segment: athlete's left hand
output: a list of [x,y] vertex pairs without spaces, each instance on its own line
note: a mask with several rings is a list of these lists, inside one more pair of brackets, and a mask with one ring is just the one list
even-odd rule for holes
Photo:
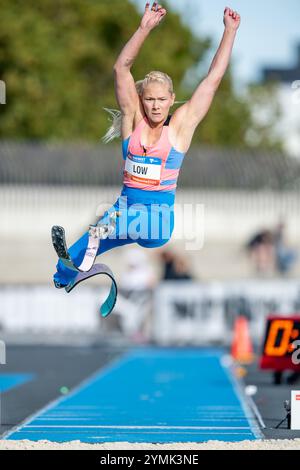
[[235,11],[231,9],[228,7],[226,7],[224,13],[224,24],[226,29],[232,30],[236,31],[239,27],[241,22],[241,18],[239,14]]

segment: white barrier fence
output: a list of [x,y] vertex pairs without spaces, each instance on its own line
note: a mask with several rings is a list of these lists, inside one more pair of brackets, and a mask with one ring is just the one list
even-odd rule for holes
[[64,291],[58,291],[49,286],[9,286],[0,288],[0,332],[5,332],[17,334],[24,334],[28,333],[32,334],[47,333],[50,335],[72,332],[92,333],[99,329],[99,321],[98,308],[100,295],[99,288],[95,289],[91,287],[83,287],[79,290],[69,295]]
[[[212,190],[178,189],[176,199],[174,236],[179,241],[183,220],[190,232],[196,229],[195,218],[196,212],[194,208],[199,204],[204,208],[205,236],[207,240],[225,241],[244,243],[254,231],[263,227],[274,227],[283,216],[287,223],[287,236],[292,243],[299,244],[300,202],[299,193],[290,191],[278,192],[265,190],[255,191],[228,190],[224,191]],[[101,209],[102,205],[106,208],[114,203],[120,193],[120,187],[88,187],[22,186],[5,185],[0,187],[0,214],[1,218],[0,231],[0,237],[12,239],[16,233],[16,220],[18,230],[17,234],[25,243],[27,239],[41,239],[49,237],[49,228],[54,224],[60,224],[69,228],[70,233],[82,232],[84,226],[96,220],[96,214],[104,213]]]
[[[287,224],[285,236],[286,244],[299,253],[300,202],[299,193],[295,192],[253,191],[239,191],[195,190],[179,189],[176,196],[175,219],[175,227],[169,247],[182,253],[186,251],[190,264],[197,279],[215,280],[240,279],[253,277],[254,267],[244,248],[250,237],[263,229],[274,229],[279,220],[283,217]],[[0,257],[1,261],[0,284],[11,283],[33,283],[46,284],[52,278],[57,260],[51,244],[50,233],[52,225],[63,225],[66,229],[67,239],[69,247],[82,235],[90,223],[96,222],[96,213],[102,213],[103,206],[113,204],[120,193],[120,187],[103,187],[19,186],[7,185],[0,187]],[[116,278],[123,274],[123,265],[120,261],[120,254],[123,248],[105,253],[103,262],[111,268]],[[291,273],[294,278],[300,277],[300,256]],[[156,264],[151,250],[151,263]],[[197,208],[201,208],[200,216]]]
[[[149,295],[144,303],[133,302],[120,296],[113,314],[120,316],[123,336],[132,335],[146,319],[150,323],[151,339],[160,344],[192,344],[217,343],[226,345],[230,342],[235,318],[242,313],[249,319],[250,331],[254,341],[260,342],[264,331],[265,318],[269,314],[294,314],[300,311],[300,281],[266,281],[255,280],[249,281],[208,283],[204,284],[186,281],[166,282],[160,285],[154,292],[152,308],[149,308]],[[0,333],[11,333],[15,335],[44,334],[54,337],[59,334],[95,334],[103,332],[106,320],[101,319],[98,310],[101,300],[105,298],[104,288],[84,286],[70,294],[56,290],[49,286],[8,286],[0,288]]]
[[266,317],[270,314],[290,315],[300,311],[300,282],[294,281],[270,281],[252,280],[254,281],[219,282],[202,285],[197,283],[181,282],[164,283],[155,293],[154,324],[153,335],[156,341],[161,344],[183,343],[187,342],[196,344],[216,342],[225,345],[231,342],[235,317],[242,314],[248,318],[251,336],[256,343],[261,341],[264,331]]

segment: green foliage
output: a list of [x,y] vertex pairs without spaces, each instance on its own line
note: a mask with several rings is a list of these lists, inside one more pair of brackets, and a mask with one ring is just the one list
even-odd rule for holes
[[[32,0],[22,1],[0,0],[2,24],[0,34],[0,78],[5,81],[7,89],[7,104],[1,108],[1,137],[12,138],[42,139],[46,138],[59,139],[80,139],[97,140],[105,132],[108,122],[103,106],[116,106],[114,91],[112,69],[118,54],[139,23],[140,16],[133,5],[126,0],[86,0],[45,0],[38,2]],[[174,83],[178,86],[186,68],[190,67],[195,60],[199,60],[203,51],[202,42],[194,38],[188,28],[181,25],[177,15],[170,14],[168,20],[158,30],[153,32],[149,42],[145,44],[134,68],[134,76],[141,78],[152,69],[162,69],[174,77]]]
[[235,96],[232,89],[232,79],[229,71],[223,79],[219,89],[215,96],[212,106],[204,121],[200,125],[196,133],[196,139],[209,145],[219,145],[231,147],[243,147],[245,144],[245,137],[248,127],[251,122],[251,116],[249,108],[246,102],[240,97]]
[[274,82],[270,82],[264,85],[258,84],[250,84],[248,87],[246,99],[250,106],[252,119],[247,132],[246,138],[246,142],[253,147],[271,149],[282,151],[284,147],[276,129],[282,113],[278,98],[279,83]]
[[[1,21],[0,38],[0,79],[5,80],[7,92],[7,105],[1,106],[0,123],[0,138],[70,140],[84,140],[97,141],[104,134],[109,123],[107,116],[102,107],[116,107],[113,79],[113,65],[119,53],[139,24],[140,16],[134,5],[127,0],[30,0],[0,0]],[[178,100],[188,99],[192,91],[183,86],[185,73],[203,59],[210,46],[210,39],[198,39],[182,22],[178,14],[169,11],[167,18],[151,35],[144,45],[132,71],[136,80],[142,78],[151,70],[161,70],[172,76]],[[200,141],[208,144],[233,145],[244,143],[247,129],[251,124],[251,115],[248,104],[238,99],[233,91],[229,72],[217,93],[213,106],[205,120],[197,130],[194,142]]]

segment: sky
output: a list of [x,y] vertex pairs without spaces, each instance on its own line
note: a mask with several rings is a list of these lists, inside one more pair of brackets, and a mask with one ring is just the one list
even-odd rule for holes
[[[218,46],[224,29],[223,22],[223,14],[225,5],[239,12],[242,18],[242,22],[235,42],[232,61],[234,74],[241,84],[246,84],[252,81],[260,81],[262,67],[290,67],[295,66],[297,59],[297,51],[296,47],[300,42],[300,0],[294,0],[244,0],[167,0],[173,9],[181,13],[183,21],[189,25],[196,34],[207,35],[213,38],[213,47],[207,57],[207,65],[208,67]],[[143,10],[146,0],[130,0]],[[165,5],[163,0],[159,4]]]

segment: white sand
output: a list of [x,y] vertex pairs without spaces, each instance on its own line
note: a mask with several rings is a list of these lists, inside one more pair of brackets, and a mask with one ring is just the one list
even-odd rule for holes
[[122,442],[114,443],[92,444],[82,443],[79,441],[74,441],[63,443],[58,443],[42,440],[35,442],[27,440],[15,441],[0,440],[0,450],[99,450],[178,450],[182,451],[189,450],[274,450],[300,450],[300,438],[293,440],[267,440],[245,441],[237,443],[233,443],[218,441],[209,441],[205,443],[176,443],[168,444],[134,443]]

